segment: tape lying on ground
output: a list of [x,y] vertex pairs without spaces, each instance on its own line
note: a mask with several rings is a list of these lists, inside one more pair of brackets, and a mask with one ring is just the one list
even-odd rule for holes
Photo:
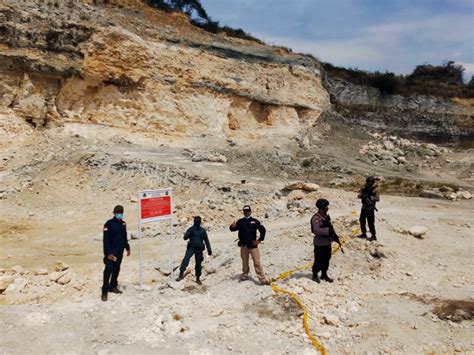
[[[310,328],[308,324],[309,318],[310,318],[306,307],[295,293],[277,286],[275,282],[283,280],[287,278],[297,271],[305,270],[311,268],[314,262],[311,262],[307,264],[300,267],[295,268],[282,273],[272,282],[271,286],[273,291],[277,293],[287,294],[294,300],[303,312],[303,323],[304,329],[308,337],[315,348],[323,355],[327,355],[326,349],[319,343],[317,339],[312,333]],[[332,254],[333,254],[340,250],[340,246],[336,244],[332,249]],[[350,233],[354,236],[360,233],[360,229],[358,228],[354,230]],[[340,240],[342,245],[346,242],[348,238],[344,235]],[[351,213],[354,214],[355,210]]]

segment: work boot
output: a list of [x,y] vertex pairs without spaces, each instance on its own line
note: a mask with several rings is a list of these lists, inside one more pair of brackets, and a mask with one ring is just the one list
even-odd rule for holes
[[368,236],[364,233],[362,233],[357,236],[359,238],[366,239],[367,237]]
[[247,281],[248,280],[248,276],[243,274],[240,276],[239,282]]
[[271,284],[272,283],[268,280],[264,280],[260,282],[260,285],[265,286],[267,286]]
[[202,281],[201,283],[200,278],[196,278],[196,282],[198,285],[202,285]]
[[109,290],[111,291],[108,291],[116,294],[122,294],[122,291],[120,290],[116,287],[113,288]]
[[321,278],[321,279],[326,281],[330,283],[334,282],[333,281],[332,277],[331,279],[326,273],[322,275]]
[[319,285],[320,281],[320,280],[317,274],[313,274],[312,280],[318,283]]
[[103,292],[101,296],[101,300],[103,301],[107,301],[108,299],[108,294],[105,292]]
[[184,274],[182,273],[181,272],[176,280],[178,282],[184,279]]
[[377,240],[376,236],[371,236],[373,237],[366,239],[369,241],[376,241]]

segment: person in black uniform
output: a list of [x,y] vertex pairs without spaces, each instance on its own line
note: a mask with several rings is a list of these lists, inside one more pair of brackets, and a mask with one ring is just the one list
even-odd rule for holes
[[359,191],[358,198],[361,199],[362,205],[359,219],[360,223],[361,232],[363,232],[358,236],[361,238],[367,238],[366,229],[366,221],[367,221],[371,235],[371,237],[366,240],[373,241],[377,240],[375,226],[375,220],[376,202],[380,201],[380,198],[377,185],[376,180],[373,176],[369,176],[366,180],[366,185]]
[[212,251],[211,247],[206,230],[200,225],[202,221],[200,216],[194,217],[194,222],[193,226],[189,228],[186,232],[184,236],[184,240],[189,240],[187,246],[186,252],[181,264],[180,269],[180,273],[176,281],[180,281],[184,279],[184,274],[189,264],[190,260],[193,255],[195,256],[195,265],[196,283],[200,285],[203,283],[200,280],[201,273],[202,269],[202,262],[204,258],[203,251],[207,248],[208,255],[211,256],[212,255]]
[[102,300],[107,302],[108,292],[119,293],[123,293],[118,288],[118,279],[124,250],[128,251],[126,256],[130,256],[130,246],[127,239],[126,223],[123,219],[124,210],[123,206],[119,205],[115,206],[113,211],[114,217],[106,222],[103,229],[103,245],[104,257],[103,259],[105,266],[103,274]]
[[[262,285],[269,285],[270,281],[266,279],[261,262],[261,255],[258,246],[265,238],[266,230],[259,220],[251,217],[251,209],[249,205],[245,205],[243,208],[244,218],[234,221],[230,226],[230,232],[238,231],[238,236],[239,240],[238,245],[241,249],[242,266],[243,270],[240,280],[244,281],[248,279],[249,269],[249,256],[251,256],[253,261],[255,270],[259,280]],[[257,240],[257,230],[259,231],[260,236]]]

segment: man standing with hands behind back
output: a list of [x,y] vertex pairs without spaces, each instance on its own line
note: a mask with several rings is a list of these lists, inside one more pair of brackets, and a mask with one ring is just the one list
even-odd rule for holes
[[118,278],[124,250],[128,251],[126,256],[130,256],[130,246],[127,239],[127,235],[126,224],[123,218],[124,209],[122,205],[115,206],[113,211],[114,217],[106,222],[103,229],[103,241],[104,259],[105,268],[103,274],[102,301],[107,301],[108,296],[108,292],[121,294],[123,292],[118,289]]
[[[234,232],[238,230],[238,236],[239,240],[238,245],[241,249],[242,266],[243,270],[240,280],[244,281],[248,279],[249,269],[249,256],[253,257],[252,258],[255,270],[261,285],[268,285],[271,283],[266,279],[261,262],[261,257],[258,245],[264,240],[266,232],[265,228],[261,223],[261,222],[251,216],[251,209],[249,205],[245,205],[243,208],[244,218],[234,221],[230,226],[230,231]],[[257,239],[257,229],[261,236]]]

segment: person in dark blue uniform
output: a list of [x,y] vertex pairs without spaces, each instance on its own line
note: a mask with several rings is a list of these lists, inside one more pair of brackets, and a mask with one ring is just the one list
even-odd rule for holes
[[[252,212],[250,205],[245,205],[243,208],[244,217],[232,223],[229,228],[231,232],[238,231],[238,238],[239,240],[238,245],[241,249],[242,267],[242,274],[239,281],[244,281],[248,279],[249,269],[249,258],[252,257],[255,271],[259,280],[262,285],[269,285],[270,281],[265,276],[261,262],[261,255],[257,245],[264,241],[266,233],[266,229],[260,221],[250,216]],[[257,240],[257,230],[260,235]]]
[[123,219],[124,210],[123,206],[118,205],[115,206],[113,211],[114,217],[106,222],[103,229],[103,242],[104,260],[105,268],[103,274],[102,299],[103,301],[107,301],[108,292],[119,293],[123,293],[118,288],[118,278],[120,271],[121,263],[125,249],[127,252],[127,256],[130,256],[130,246],[127,239],[126,223]]
[[180,273],[176,281],[180,281],[183,280],[185,271],[189,264],[190,260],[193,255],[195,256],[195,269],[196,283],[200,285],[202,284],[200,280],[202,269],[202,262],[204,258],[203,251],[207,248],[208,255],[211,256],[212,255],[212,251],[211,247],[206,230],[200,225],[202,221],[200,216],[195,216],[193,226],[189,228],[186,232],[184,236],[184,240],[188,240],[186,252],[181,264],[180,269]]

